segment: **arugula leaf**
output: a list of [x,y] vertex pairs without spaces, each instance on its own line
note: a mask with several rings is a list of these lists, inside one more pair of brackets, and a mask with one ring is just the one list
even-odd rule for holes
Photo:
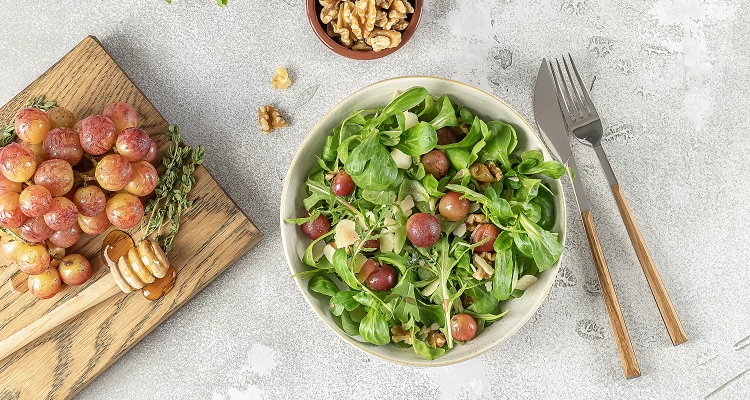
[[400,300],[395,310],[396,317],[402,322],[407,322],[411,319],[418,322],[421,321],[418,308],[417,303],[414,284],[408,280],[406,276],[402,276],[397,285],[393,289],[391,293],[400,296]]
[[360,323],[359,329],[359,333],[362,338],[368,342],[377,345],[385,345],[389,343],[391,339],[387,320],[385,318],[379,310],[379,304],[374,307],[370,308],[367,314]]
[[431,125],[426,122],[421,122],[403,132],[400,140],[395,147],[410,156],[417,157],[430,151],[434,148],[437,143],[437,134]]
[[334,234],[335,230],[331,230],[317,239],[313,240],[308,246],[305,251],[302,260],[306,265],[313,266],[317,266],[313,256],[313,248],[316,243],[323,241],[328,237]]
[[479,322],[490,321],[494,321],[499,319],[506,315],[509,311],[510,310],[505,310],[505,311],[495,314],[485,314],[475,313],[470,311],[466,311],[466,313],[473,317],[479,324]]
[[414,349],[415,353],[428,360],[433,360],[443,355],[446,350],[442,348],[438,348],[434,349],[422,341],[416,338],[412,331],[412,345]]
[[335,271],[340,278],[350,287],[354,290],[360,286],[359,282],[354,274],[351,270],[348,265],[348,261],[346,252],[346,248],[338,248],[334,253],[332,258]]
[[312,210],[318,202],[325,201],[331,204],[334,202],[334,197],[330,187],[325,183],[324,178],[325,175],[323,171],[320,171],[310,176],[309,176],[306,182],[310,194],[307,198],[303,199],[303,205],[306,210]]
[[352,311],[361,305],[353,298],[355,292],[349,291],[339,291],[332,297],[330,302],[331,312],[333,315],[340,316],[345,311]]
[[532,255],[537,267],[540,272],[545,270],[554,264],[559,259],[565,248],[559,241],[557,235],[542,229],[537,225],[526,217],[522,212],[519,216],[519,222],[526,231],[528,237],[532,247]]
[[339,290],[335,283],[331,279],[324,275],[315,275],[309,280],[308,285],[309,290],[328,296],[333,296],[340,291]]
[[374,307],[377,302],[375,298],[369,292],[363,291],[361,291],[356,293],[353,297],[356,301],[364,306],[369,307]]
[[[441,237],[436,245],[438,252],[438,278],[440,283],[436,292],[440,294],[441,303],[444,315],[444,321],[449,321],[451,316],[451,309],[450,300],[451,296],[455,290],[449,286],[449,277],[457,261],[450,256],[448,239],[444,236]],[[446,329],[448,348],[453,348],[453,341],[451,329]]]
[[361,193],[362,198],[371,203],[381,205],[390,205],[395,203],[397,196],[396,191],[392,190],[376,191],[366,190],[362,190]]
[[436,130],[448,126],[458,126],[458,122],[455,111],[451,102],[447,95],[442,95],[438,101],[438,103],[440,106],[440,110],[437,116],[431,121],[430,120],[430,125]]

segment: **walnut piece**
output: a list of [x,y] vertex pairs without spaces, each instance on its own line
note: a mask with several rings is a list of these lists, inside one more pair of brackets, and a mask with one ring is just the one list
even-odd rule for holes
[[503,179],[503,175],[502,170],[498,167],[497,166],[494,161],[490,161],[487,165],[490,172],[491,172],[495,179],[495,181],[499,181]]
[[446,344],[446,340],[445,335],[441,332],[437,330],[433,330],[428,333],[427,338],[427,343],[431,348],[435,349],[441,347]]
[[271,85],[276,89],[280,90],[284,90],[288,88],[292,83],[287,71],[283,66],[279,66],[276,71],[272,79]]
[[326,28],[326,32],[330,37],[335,38],[345,47],[360,51],[380,51],[387,48],[393,48],[401,44],[401,32],[407,28],[410,23],[405,19],[415,10],[408,0],[318,0],[322,7],[320,19]]
[[278,111],[271,105],[266,105],[258,108],[258,120],[260,125],[263,132],[267,133],[272,131],[272,130],[288,126],[286,122],[280,115]]
[[407,344],[412,344],[412,339],[410,331],[403,329],[401,325],[396,325],[391,328],[392,337],[393,343],[403,342]]
[[478,256],[484,259],[487,263],[491,265],[494,264],[495,259],[496,257],[496,253],[494,252],[480,252],[482,253],[478,253]]
[[487,223],[487,217],[483,214],[469,214],[465,222],[466,226],[466,230],[470,232],[474,231],[480,224]]
[[401,41],[401,32],[396,31],[392,30],[386,30],[378,28],[375,28],[372,32],[371,36],[365,39],[366,43],[372,46],[373,51],[380,51],[387,48],[391,48],[395,47],[399,45]]

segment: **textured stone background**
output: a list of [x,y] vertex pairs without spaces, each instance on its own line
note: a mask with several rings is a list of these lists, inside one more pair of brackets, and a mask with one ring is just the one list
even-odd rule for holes
[[[168,120],[180,124],[189,144],[205,143],[208,169],[267,236],[264,241],[80,393],[80,399],[172,398],[176,399],[415,398],[423,399],[488,398],[702,398],[737,376],[710,399],[750,398],[750,344],[749,236],[750,192],[744,187],[750,174],[747,100],[750,24],[750,7],[746,1],[688,0],[426,0],[422,24],[408,46],[382,61],[356,62],[335,55],[321,45],[308,26],[302,0],[265,1],[231,0],[229,8],[219,9],[209,0],[140,1],[57,1],[23,0],[0,4],[0,103],[6,102],[87,35],[95,34]],[[513,339],[475,359],[449,368],[417,369],[394,365],[366,356],[334,336],[309,308],[291,280],[281,252],[277,211],[285,173],[299,143],[318,118],[341,98],[364,85],[390,77],[419,74],[455,78],[491,91],[533,121],[531,93],[540,58],[571,51],[588,80],[596,78],[592,94],[606,126],[605,146],[691,341],[672,347],[593,152],[577,143],[574,147],[643,376],[625,382],[581,224],[573,204],[569,204],[570,229],[567,254],[557,283],[535,317]],[[255,107],[270,102],[279,105],[292,127],[264,136],[257,128]],[[270,88],[269,79],[278,65],[287,65],[296,83],[283,94]]]

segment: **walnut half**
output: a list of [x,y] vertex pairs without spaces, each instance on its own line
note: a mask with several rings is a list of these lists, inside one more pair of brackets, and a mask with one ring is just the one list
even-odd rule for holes
[[289,126],[286,122],[280,115],[278,111],[271,105],[266,105],[258,108],[258,120],[260,125],[263,132],[267,133],[273,131],[271,130]]
[[391,328],[392,337],[393,343],[403,342],[407,344],[412,344],[412,339],[410,331],[403,329],[401,325],[396,325]]
[[276,89],[280,90],[284,90],[288,88],[292,83],[292,81],[289,76],[288,72],[283,66],[279,66],[276,71],[272,79],[271,85]]

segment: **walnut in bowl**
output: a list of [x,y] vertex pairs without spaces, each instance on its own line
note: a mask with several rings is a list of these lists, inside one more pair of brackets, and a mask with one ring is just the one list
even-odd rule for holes
[[417,27],[421,14],[422,0],[306,0],[308,18],[315,34],[328,48],[345,57],[360,60],[367,60],[381,58],[394,52],[405,44],[410,39]]

